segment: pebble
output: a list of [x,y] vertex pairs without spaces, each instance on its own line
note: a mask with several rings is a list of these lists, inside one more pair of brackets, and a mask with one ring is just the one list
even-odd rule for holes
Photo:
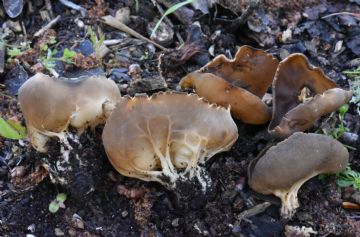
[[116,82],[129,81],[132,79],[128,76],[130,75],[127,75],[128,69],[124,68],[113,68],[110,73],[110,78]]
[[346,142],[344,143],[350,144],[354,144],[358,141],[359,135],[354,133],[346,132],[345,132],[342,137],[342,139]]
[[60,228],[56,228],[54,229],[55,235],[56,236],[65,236],[65,234]]
[[360,192],[358,191],[355,192],[355,193],[351,195],[351,199],[355,200],[353,201],[360,205]]
[[123,218],[126,218],[128,215],[128,211],[124,210],[126,211],[122,211],[121,214]]
[[176,228],[177,227],[179,226],[179,218],[175,218],[172,222],[171,225]]

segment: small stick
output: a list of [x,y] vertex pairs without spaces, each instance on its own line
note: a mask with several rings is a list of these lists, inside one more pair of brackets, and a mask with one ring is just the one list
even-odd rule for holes
[[109,40],[104,40],[103,44],[107,46],[115,45],[120,43],[124,40],[118,39],[113,39]]
[[325,19],[333,16],[342,15],[348,15],[353,16],[359,18],[360,18],[360,13],[356,13],[344,12],[340,12],[336,13],[333,13],[325,16],[320,19]]
[[236,218],[238,221],[233,225],[239,225],[241,220],[246,219],[250,217],[254,216],[261,213],[267,209],[271,204],[272,203],[266,202],[259,204],[249,209],[244,211],[237,216]]
[[49,13],[51,18],[54,18],[54,14],[52,8],[52,6],[50,0],[45,0],[45,2],[46,8]]
[[103,22],[108,25],[120,30],[132,36],[145,41],[149,43],[153,44],[160,49],[166,51],[164,50],[168,50],[164,47],[145,37],[127,26],[119,21],[114,17],[110,15],[109,15],[102,17]]
[[[6,48],[4,44],[2,44],[1,46],[0,44],[0,74],[4,72],[5,56]],[[1,41],[0,43],[1,44]]]
[[62,4],[68,7],[77,11],[81,11],[80,12],[83,17],[86,15],[87,11],[86,9],[68,0],[59,0]]
[[47,30],[54,26],[61,18],[61,17],[59,14],[57,17],[52,20],[46,25],[43,27],[33,35],[36,37],[39,37],[41,35]]

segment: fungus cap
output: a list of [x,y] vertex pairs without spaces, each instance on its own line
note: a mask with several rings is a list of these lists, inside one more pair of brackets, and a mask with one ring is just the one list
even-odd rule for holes
[[270,120],[271,116],[269,109],[261,99],[264,95],[271,84],[277,68],[278,61],[270,55],[261,50],[255,49],[249,46],[241,46],[236,54],[235,59],[231,60],[227,59],[224,55],[220,55],[214,59],[198,71],[189,74],[181,80],[180,85],[183,89],[188,88],[193,88],[199,96],[206,98],[209,102],[224,106],[231,105],[231,112],[236,118],[246,123],[253,124],[263,124]]
[[61,136],[61,133],[67,130],[69,125],[77,129],[81,132],[88,127],[94,127],[104,122],[120,99],[120,93],[118,88],[114,82],[101,76],[82,77],[75,80],[56,79],[41,73],[38,73],[25,82],[19,90],[19,104],[25,118],[29,137],[34,148],[41,152],[47,152],[46,143],[51,136]]
[[[196,176],[200,179],[198,171],[198,163],[204,163],[215,154],[219,152],[229,150],[238,137],[237,127],[231,117],[229,110],[209,104],[194,94],[170,93],[158,93],[151,97],[143,96],[137,96],[133,98],[123,97],[109,118],[104,128],[102,136],[105,150],[111,163],[117,171],[124,175],[148,181],[157,181],[169,187],[174,187],[176,180],[180,177],[188,174],[191,178]],[[183,172],[177,172],[183,168]]]
[[326,135],[314,134],[307,134],[300,132],[296,132],[285,140],[272,147],[260,158],[249,166],[249,184],[251,188],[257,192],[264,194],[273,194],[279,197],[282,201],[281,214],[285,217],[292,217],[297,207],[299,207],[297,193],[300,187],[308,180],[317,175],[324,173],[337,173],[343,170],[348,164],[349,154],[346,148],[338,141]]
[[[337,86],[331,79],[327,77],[321,69],[311,65],[306,57],[302,54],[292,54],[280,63],[276,72],[273,84],[273,115],[268,129],[269,133],[278,138],[285,138],[298,131],[303,131],[311,127],[317,119],[324,115],[337,110],[342,105],[346,103],[350,100],[352,93],[341,89],[331,89]],[[299,99],[299,95],[304,88],[308,88],[312,92],[313,96],[309,101],[302,103]]]

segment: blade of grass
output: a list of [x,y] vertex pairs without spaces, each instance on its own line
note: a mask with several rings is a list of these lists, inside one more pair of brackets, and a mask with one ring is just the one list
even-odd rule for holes
[[159,27],[161,23],[164,19],[167,16],[173,13],[180,8],[197,0],[187,0],[182,2],[181,2],[174,5],[167,10],[160,19],[157,23],[152,31],[151,35],[155,34],[156,31]]

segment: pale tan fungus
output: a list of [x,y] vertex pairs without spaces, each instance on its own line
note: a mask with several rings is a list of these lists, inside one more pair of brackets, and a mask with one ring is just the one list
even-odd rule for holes
[[176,180],[197,177],[205,189],[204,180],[200,171],[199,164],[203,164],[216,153],[229,150],[238,137],[237,127],[231,117],[229,109],[214,106],[209,104],[194,94],[172,93],[159,93],[149,97],[140,95],[133,98],[123,97],[109,118],[103,132],[103,141],[106,152],[110,161],[116,170],[126,176],[133,177],[147,181],[157,181],[171,188],[175,187]]
[[313,177],[323,173],[337,173],[345,169],[348,163],[349,154],[346,148],[338,141],[325,135],[297,132],[285,140],[272,147],[261,157],[253,162],[249,167],[249,184],[251,188],[257,192],[264,194],[273,194],[281,199],[282,203],[281,210],[281,215],[286,218],[291,218],[299,206],[297,192],[304,183]]
[[180,82],[180,86],[184,89],[190,88],[194,89],[199,96],[206,98],[209,102],[226,107],[230,105],[232,114],[236,118],[245,123],[254,124],[262,124],[268,122],[271,118],[271,112],[265,103],[261,100],[264,95],[271,84],[275,74],[278,62],[275,58],[261,50],[253,48],[249,46],[241,46],[233,60],[229,60],[223,55],[218,56],[198,71],[193,72],[184,77]]
[[[282,61],[281,61],[276,72],[273,84],[273,110],[272,119],[269,125],[268,130],[270,134],[279,139],[283,139],[289,136],[295,132],[304,131],[312,126],[320,117],[337,110],[341,105],[345,104],[351,99],[352,93],[338,88],[335,82],[325,75],[323,71],[319,68],[312,66],[304,54],[292,54]],[[312,92],[312,97],[306,98],[306,91]]]
[[19,104],[25,118],[28,133],[32,146],[40,152],[47,152],[46,144],[50,137],[58,137],[64,141],[64,132],[71,126],[77,129],[80,133],[88,127],[94,128],[98,125],[105,122],[107,117],[109,116],[115,105],[121,98],[119,90],[115,83],[102,76],[81,77],[76,80],[57,79],[41,73],[38,73],[26,81],[19,90]]

